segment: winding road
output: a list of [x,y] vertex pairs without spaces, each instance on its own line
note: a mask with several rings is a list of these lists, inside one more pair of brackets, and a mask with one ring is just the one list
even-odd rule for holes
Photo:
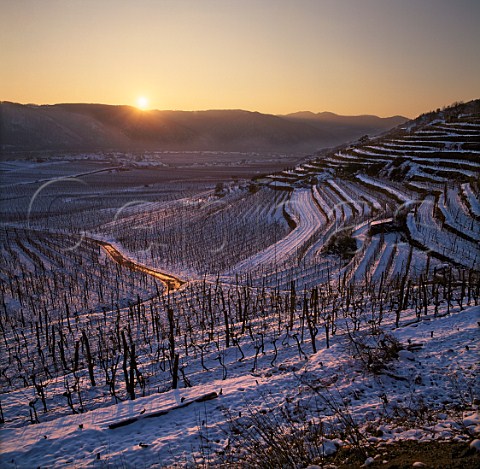
[[137,263],[127,258],[116,248],[111,244],[105,241],[92,238],[88,239],[101,246],[112,259],[119,264],[133,271],[141,272],[152,276],[160,280],[167,288],[167,292],[171,292],[178,289],[187,282],[174,276],[158,271]]

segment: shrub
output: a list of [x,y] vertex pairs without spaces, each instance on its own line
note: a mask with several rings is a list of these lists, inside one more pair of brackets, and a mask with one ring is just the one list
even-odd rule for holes
[[285,407],[276,405],[273,409],[251,410],[248,416],[233,418],[229,415],[229,443],[225,452],[222,456],[222,462],[228,467],[256,468],[261,467],[306,467],[312,464],[317,465],[323,464],[326,457],[330,456],[336,452],[337,448],[334,442],[326,437],[324,424],[317,418],[307,417],[306,412],[296,406],[296,412]]
[[347,260],[351,259],[354,255],[357,249],[357,245],[355,240],[352,235],[352,230],[348,229],[339,232],[332,236],[327,245],[325,249],[328,254],[339,255],[343,259]]
[[398,352],[403,349],[401,344],[396,337],[391,334],[380,331],[375,335],[368,331],[360,331],[355,333],[349,333],[350,345],[350,351],[353,357],[360,360],[366,370],[378,374],[385,370],[389,363],[398,358]]
[[251,410],[247,416],[240,416],[233,418],[229,414],[228,444],[221,458],[226,467],[256,468],[261,467],[275,468],[280,467],[306,467],[312,465],[318,465],[322,467],[328,462],[328,458],[336,453],[342,440],[351,447],[352,452],[365,458],[367,454],[368,442],[360,430],[358,423],[351,413],[349,405],[339,392],[333,392],[304,376],[298,376],[300,383],[311,392],[317,406],[316,411],[300,402],[282,405],[277,402],[267,409]]

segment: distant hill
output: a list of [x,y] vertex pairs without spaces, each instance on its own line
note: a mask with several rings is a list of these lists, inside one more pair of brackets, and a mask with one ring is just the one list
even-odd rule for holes
[[344,141],[352,140],[352,138],[358,138],[364,135],[369,135],[371,136],[390,129],[402,124],[409,119],[402,116],[396,116],[383,118],[373,115],[347,116],[338,115],[330,112],[315,113],[308,111],[304,111],[286,115],[285,118],[293,122],[300,122],[331,133]]
[[308,152],[354,140],[365,134],[374,135],[407,121],[403,117],[381,118],[374,116],[340,116],[330,113],[315,114],[307,112],[278,116],[240,110],[180,111],[141,111],[133,107],[92,104],[25,105],[8,102],[0,102],[0,143],[3,151],[61,150],[67,151],[118,150],[206,150],[229,151],[291,151]]

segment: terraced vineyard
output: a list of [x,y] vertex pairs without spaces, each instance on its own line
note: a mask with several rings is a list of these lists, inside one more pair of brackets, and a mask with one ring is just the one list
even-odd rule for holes
[[[441,261],[468,268],[478,268],[480,257],[478,244],[480,232],[478,215],[480,160],[480,119],[478,113],[479,102],[475,101],[466,106],[447,109],[440,113],[426,114],[402,127],[374,139],[363,138],[360,142],[311,160],[292,170],[270,176],[261,182],[271,186],[281,185],[285,190],[313,185],[313,195],[327,220],[335,225],[335,231],[344,226],[349,228],[357,242],[358,251],[349,266],[343,268],[342,272],[355,279],[380,273],[378,262],[386,250],[391,253],[398,251],[401,255],[390,254],[399,263],[405,265],[408,256],[415,258],[414,272],[422,272],[427,263],[432,270]],[[379,265],[389,265],[384,276],[398,275],[403,269],[386,262]],[[328,240],[324,237],[311,244],[321,250]],[[396,241],[386,243],[380,232],[390,232],[388,239]]]
[[[480,299],[480,104],[479,100],[424,115],[383,135],[315,155],[293,169],[244,180],[237,179],[217,184],[191,181],[159,184],[152,173],[140,171],[123,160],[119,168],[97,161],[95,170],[43,174],[23,180],[17,175],[7,186],[11,196],[1,205],[5,221],[1,230],[0,393],[2,438],[6,438],[2,468],[34,461],[26,450],[22,461],[15,461],[15,438],[35,426],[48,433],[49,423],[62,420],[72,436],[79,426],[101,434],[102,428],[133,424],[147,410],[154,418],[174,411],[186,418],[185,399],[196,409],[200,431],[185,434],[196,461],[207,464],[240,457],[242,442],[225,436],[227,421],[248,430],[246,399],[254,399],[253,415],[305,413],[299,421],[324,421],[322,459],[327,448],[356,443],[352,427],[370,436],[372,422],[390,432],[400,409],[393,404],[413,390],[417,393],[407,420],[424,404],[447,421],[457,410],[471,411],[477,374],[470,355],[455,364],[456,368],[443,375],[431,364],[431,380],[417,376],[408,361],[421,347],[413,340],[436,320],[445,330],[462,325],[471,341],[450,346],[476,353],[474,321]],[[190,456],[176,453],[178,435],[174,418],[165,422],[164,434],[148,443],[160,454],[168,442],[171,454],[161,464],[193,463]],[[125,435],[85,450],[85,454],[101,454],[107,463],[120,465],[135,443]],[[223,396],[223,407],[214,407],[206,420],[198,403]],[[408,360],[401,370],[392,365],[394,359],[373,354],[390,344],[395,358]],[[352,426],[346,427],[337,403],[349,401]],[[132,422],[124,423],[128,401],[139,400]],[[65,456],[60,444],[52,450],[52,462]],[[138,426],[136,432],[146,439],[153,428]],[[432,341],[429,346],[443,357],[448,352]],[[5,175],[18,170],[16,165],[3,165]],[[310,405],[325,390],[321,407]],[[149,458],[136,453],[135,460],[146,465]],[[100,185],[98,172],[111,179]],[[430,366],[430,355],[425,351],[424,366]],[[411,425],[428,425],[417,418]],[[369,424],[362,417],[369,408]],[[356,442],[369,446],[367,437]]]

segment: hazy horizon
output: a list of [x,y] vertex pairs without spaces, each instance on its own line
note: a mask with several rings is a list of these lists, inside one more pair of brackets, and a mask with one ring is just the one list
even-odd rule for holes
[[[315,115],[322,114],[331,114],[343,117],[365,117],[369,116],[385,118],[396,117],[408,117],[396,114],[381,116],[366,113],[354,114],[342,114],[329,110],[323,110],[301,109],[287,113],[277,113],[263,112],[255,110],[242,108],[215,108],[193,109],[159,109],[150,107],[145,111],[149,112],[153,111],[164,112],[198,112],[221,111],[242,111],[277,116],[286,116],[299,113],[311,113]],[[0,103],[5,102],[26,106],[46,106],[69,105],[85,104],[86,105],[113,106],[126,106],[134,108],[139,108],[133,103],[114,103],[92,102],[57,102],[47,103],[21,102],[6,100],[0,100]],[[447,103],[437,107],[447,106],[453,103]],[[430,110],[426,110],[423,112],[427,112]]]
[[136,105],[144,109],[178,110],[243,109],[277,115],[301,111],[330,112],[342,115],[414,116],[452,103],[478,98],[480,67],[479,33],[480,3],[470,0],[455,2],[436,0],[394,2],[374,0],[359,2],[351,0],[232,2],[209,0],[202,2],[141,1],[133,3],[107,0],[102,2],[49,0],[42,2],[27,0],[20,2],[1,2],[0,39],[4,45],[0,51],[2,100],[23,103],[49,104],[60,103],[101,103],[115,105]]

